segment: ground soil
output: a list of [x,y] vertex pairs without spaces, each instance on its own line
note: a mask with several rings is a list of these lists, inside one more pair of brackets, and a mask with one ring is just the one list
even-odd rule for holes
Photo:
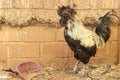
[[[83,76],[79,74],[80,72],[80,71],[76,74],[74,74],[70,71],[66,70],[66,71],[57,70],[51,67],[47,67],[46,69],[47,73],[43,73],[35,70],[30,70],[23,73],[26,78],[26,80],[120,80],[120,66],[118,65],[111,65],[107,64],[104,64],[100,65],[89,65],[86,70],[87,74],[86,76]],[[8,73],[9,77],[8,76],[9,80],[22,80],[24,79],[20,79],[19,76],[14,73],[10,72],[5,72]]]

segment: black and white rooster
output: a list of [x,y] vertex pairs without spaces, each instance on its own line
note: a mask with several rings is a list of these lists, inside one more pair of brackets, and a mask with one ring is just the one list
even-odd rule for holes
[[73,52],[74,52],[74,56],[77,60],[75,67],[73,69],[73,73],[77,73],[78,71],[78,66],[80,62],[84,63],[84,66],[82,70],[83,70],[82,75],[85,75],[86,73],[86,65],[89,61],[92,56],[95,56],[97,49],[101,47],[107,42],[109,38],[111,33],[110,24],[112,21],[111,22],[111,17],[112,15],[116,15],[117,14],[113,11],[110,11],[108,12],[103,16],[98,19],[97,24],[95,31],[90,30],[86,28],[83,24],[78,18],[76,15],[76,11],[68,6],[61,6],[63,7],[58,7],[58,8],[57,12],[60,17],[60,23],[62,27],[63,25],[65,29],[64,30],[64,36],[66,41],[70,47]]

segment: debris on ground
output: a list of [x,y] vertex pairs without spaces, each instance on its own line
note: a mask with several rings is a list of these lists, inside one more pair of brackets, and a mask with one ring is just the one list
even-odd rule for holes
[[[30,70],[23,73],[23,74],[28,76],[29,78],[31,75],[38,74],[29,80],[120,80],[120,66],[118,65],[119,66],[115,65],[103,64],[101,65],[88,65],[88,68],[85,68],[88,70],[86,70],[87,72],[87,76],[83,77],[82,78],[79,74],[75,74],[65,71],[58,70],[51,67],[47,67],[44,69],[48,72],[47,73],[43,73],[37,70]],[[6,72],[10,75],[8,75],[9,80],[23,80],[19,78],[17,74],[10,72]]]

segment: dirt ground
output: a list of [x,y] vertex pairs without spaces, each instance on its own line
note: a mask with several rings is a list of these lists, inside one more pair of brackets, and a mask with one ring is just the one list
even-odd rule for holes
[[[107,64],[103,64],[101,65],[88,65],[87,70],[86,68],[87,73],[88,74],[84,77],[77,73],[78,74],[73,74],[73,73],[67,70],[65,71],[57,70],[51,67],[49,67],[45,68],[47,72],[48,73],[42,73],[38,71],[34,70],[31,70],[27,71],[24,73],[23,74],[26,78],[26,80],[120,80],[120,66],[118,65],[111,65]],[[20,79],[16,74],[11,72],[1,71],[2,74],[3,72],[7,73],[9,77],[8,77],[9,79],[7,80],[22,80],[24,79]]]

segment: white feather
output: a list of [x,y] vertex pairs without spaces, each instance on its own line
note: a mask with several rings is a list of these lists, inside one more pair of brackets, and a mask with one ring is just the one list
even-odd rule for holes
[[74,39],[75,40],[80,40],[81,43],[80,44],[86,47],[90,47],[96,44],[97,48],[102,47],[104,44],[105,43],[102,37],[98,36],[95,32],[88,29],[83,26],[83,24],[78,21],[74,19],[74,21],[69,21],[67,22],[71,24],[72,22],[73,26],[72,29],[68,29],[67,31],[68,35]]

